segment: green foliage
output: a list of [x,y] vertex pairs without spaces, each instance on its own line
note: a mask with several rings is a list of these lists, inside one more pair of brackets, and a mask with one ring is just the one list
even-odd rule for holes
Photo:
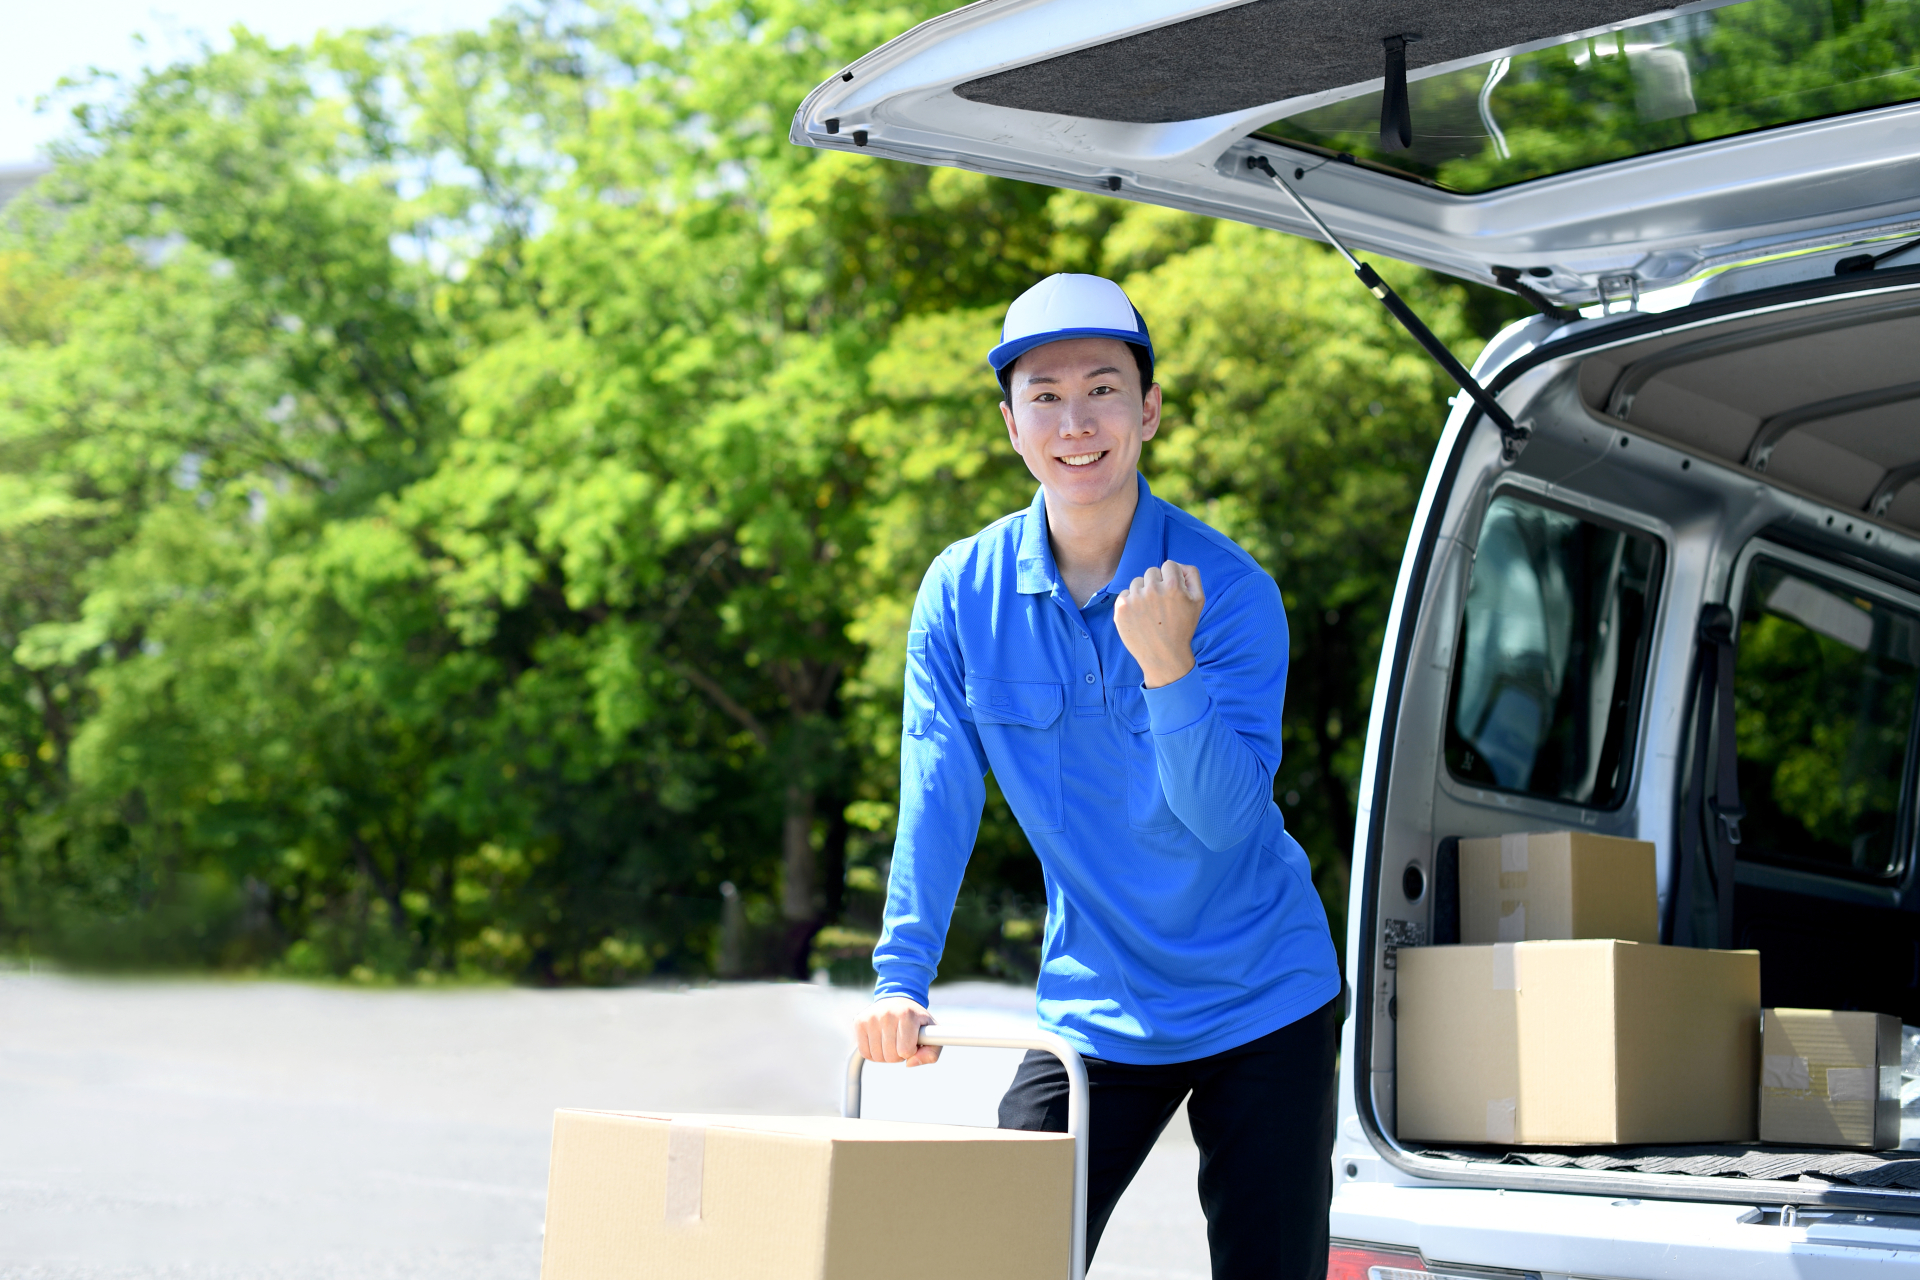
[[[1369,682],[1393,572],[1448,388],[1329,254],[1301,242],[1117,201],[789,146],[791,106],[822,76],[930,12],[714,0],[667,19],[627,8],[514,12],[483,31],[416,41],[374,31],[278,49],[250,36],[128,86],[83,113],[58,165],[0,238],[0,937],[84,963],[254,966],[363,980],[469,974],[548,982],[617,982],[656,973],[858,967],[879,910],[893,816],[904,623],[921,572],[940,547],[1028,501],[1033,484],[1005,443],[984,358],[1007,300],[1047,271],[1102,271],[1125,279],[1162,342],[1169,425],[1146,459],[1152,483],[1240,539],[1279,575],[1295,626],[1287,759],[1276,786],[1338,916]],[[1043,893],[1037,864],[996,795],[957,912],[948,970],[1032,977]],[[1408,275],[1403,288],[1464,357],[1474,348],[1465,291]]]

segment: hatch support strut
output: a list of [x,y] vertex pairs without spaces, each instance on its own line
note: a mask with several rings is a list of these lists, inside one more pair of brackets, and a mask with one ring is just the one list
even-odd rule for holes
[[1532,430],[1527,425],[1515,423],[1511,416],[1375,271],[1370,265],[1359,261],[1264,156],[1248,156],[1247,167],[1264,173],[1285,193],[1354,270],[1354,274],[1476,403],[1501,432],[1503,460],[1511,464],[1524,448]]

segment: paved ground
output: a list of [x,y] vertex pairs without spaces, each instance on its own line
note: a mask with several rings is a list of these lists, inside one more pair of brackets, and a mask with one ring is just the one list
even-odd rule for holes
[[[694,1111],[830,1114],[836,1110],[855,992],[794,985],[748,984],[682,991],[362,991],[273,983],[109,982],[0,974],[0,1278],[18,1280],[536,1280],[550,1116],[556,1106],[654,1107]],[[1117,1212],[1092,1274],[1100,1280],[1187,1280],[1206,1276],[1204,1225],[1194,1201],[1195,1154],[1182,1120],[1170,1129]],[[934,1069],[868,1068],[867,1115],[988,1124],[1017,1055],[953,1051]],[[935,997],[947,1022],[1031,1022],[1031,993],[985,984],[957,984]]]

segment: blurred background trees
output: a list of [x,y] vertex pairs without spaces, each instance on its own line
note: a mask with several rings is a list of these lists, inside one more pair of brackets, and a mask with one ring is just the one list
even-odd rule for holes
[[[1114,200],[789,146],[786,123],[813,83],[938,7],[847,9],[808,0],[708,0],[671,19],[620,6],[515,10],[485,31],[425,40],[367,31],[282,49],[237,32],[231,46],[91,99],[51,175],[6,209],[0,237],[0,941],[80,963],[234,967],[367,980],[489,974],[543,982],[615,982],[652,974],[862,972],[890,849],[905,620],[921,571],[940,547],[1028,501],[1033,484],[1004,441],[985,357],[1008,299],[1051,270],[1120,277],[1156,330],[1169,424],[1144,461],[1154,487],[1242,541],[1279,577],[1294,627],[1286,758],[1275,786],[1340,929],[1359,754],[1388,593],[1450,387],[1320,246]],[[946,971],[1031,978],[1042,898],[1038,865],[996,797],[958,911]],[[1402,267],[1395,281],[1465,358],[1511,309]]]

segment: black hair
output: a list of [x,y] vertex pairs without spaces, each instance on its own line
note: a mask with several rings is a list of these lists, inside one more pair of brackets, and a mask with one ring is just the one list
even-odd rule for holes
[[[1140,377],[1142,395],[1153,386],[1154,360],[1150,350],[1141,344],[1128,342],[1127,346],[1134,358]],[[1010,361],[997,373],[1003,392],[1003,400],[1011,401],[1011,376],[1020,356]]]

